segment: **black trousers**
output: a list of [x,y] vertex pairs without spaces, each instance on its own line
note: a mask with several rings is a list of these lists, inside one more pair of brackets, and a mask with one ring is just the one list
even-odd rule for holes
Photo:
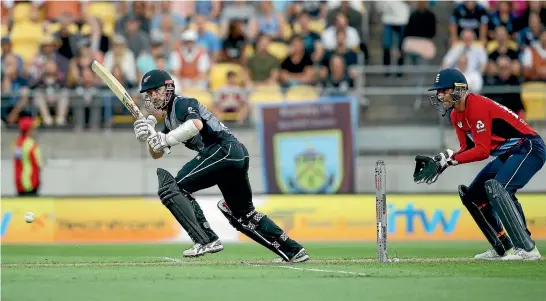
[[232,142],[225,144],[216,144],[206,148],[193,159],[184,165],[177,175],[176,178],[179,188],[189,194],[217,185],[235,217],[242,217],[255,209],[252,200],[252,193],[248,175],[249,163],[249,155],[245,146],[238,142]]

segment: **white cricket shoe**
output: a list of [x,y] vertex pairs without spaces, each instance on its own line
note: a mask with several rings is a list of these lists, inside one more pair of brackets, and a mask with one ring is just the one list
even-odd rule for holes
[[204,246],[205,250],[204,252],[207,253],[211,253],[209,254],[220,252],[224,250],[224,246],[223,245],[219,239],[216,240]]
[[501,260],[505,261],[522,260],[524,259],[518,254],[517,255],[517,251],[515,248],[511,248],[505,252],[505,255],[501,257]]
[[188,249],[183,251],[183,256],[186,257],[198,257],[204,255],[206,252],[206,246],[204,246],[198,243],[197,243]]
[[521,260],[539,260],[541,259],[541,255],[538,250],[536,246],[534,246],[536,247],[532,250],[528,252],[523,249],[519,248],[516,249],[515,253],[523,259]]
[[500,260],[502,257],[492,248],[491,248],[486,251],[482,253],[478,254],[474,256],[474,259],[485,260]]

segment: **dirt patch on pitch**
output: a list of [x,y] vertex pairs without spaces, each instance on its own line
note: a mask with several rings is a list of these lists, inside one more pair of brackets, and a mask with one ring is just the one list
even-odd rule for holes
[[[31,268],[64,267],[139,267],[162,266],[193,265],[259,265],[263,266],[272,265],[285,265],[288,263],[280,262],[274,262],[271,260],[231,260],[224,261],[204,260],[192,260],[173,258],[162,258],[157,260],[125,262],[76,262],[70,263],[66,262],[32,263],[6,263],[1,264],[1,268]],[[330,265],[343,264],[378,263],[377,259],[362,259],[356,260],[334,259],[326,259],[322,260],[310,260],[304,263],[294,264],[295,265]],[[477,260],[470,258],[403,258],[398,262],[403,263],[434,263],[457,262],[469,262]]]

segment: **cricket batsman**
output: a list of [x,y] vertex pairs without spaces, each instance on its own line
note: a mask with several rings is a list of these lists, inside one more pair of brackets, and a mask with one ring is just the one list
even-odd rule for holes
[[218,201],[218,207],[236,229],[280,256],[286,262],[303,262],[309,259],[307,252],[300,244],[293,240],[269,218],[264,214],[256,211],[252,201],[252,193],[248,175],[249,163],[249,155],[245,146],[236,139],[230,130],[196,99],[177,95],[173,79],[165,70],[155,69],[146,73],[141,80],[141,91],[144,95],[146,107],[151,114],[161,113],[165,121],[165,131],[155,132],[157,121],[153,115],[134,121],[134,129],[137,140],[148,143],[149,154],[155,159],[162,158],[165,149],[183,144],[188,148],[198,152],[197,156],[184,165],[175,177],[165,170],[158,167],[157,172],[159,184],[158,194],[162,202],[169,210],[186,231],[196,245],[183,252],[184,257],[197,257],[205,254],[219,252],[225,248],[207,221],[199,205],[191,195],[197,191],[217,185],[225,199]]
[[436,95],[431,97],[432,105],[437,106],[444,116],[451,110],[450,117],[460,144],[460,150],[456,152],[449,149],[433,157],[417,155],[414,176],[415,183],[434,183],[443,171],[449,167],[485,160],[492,156],[496,157],[483,168],[469,186],[459,185],[458,190],[461,200],[493,248],[483,253],[476,255],[475,259],[530,260],[539,260],[541,256],[526,225],[525,216],[521,205],[515,195],[518,190],[522,189],[543,166],[546,160],[545,143],[535,130],[516,114],[505,107],[483,96],[468,92],[468,82],[460,71],[449,68],[442,70],[437,74],[433,88],[428,91],[436,91]]

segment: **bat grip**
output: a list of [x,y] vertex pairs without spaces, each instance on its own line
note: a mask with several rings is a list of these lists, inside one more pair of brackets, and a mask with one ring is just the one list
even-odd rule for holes
[[[166,154],[170,154],[171,152],[168,146],[164,148],[163,149],[164,153]],[[155,135],[156,133],[155,129],[152,129],[152,135]]]

